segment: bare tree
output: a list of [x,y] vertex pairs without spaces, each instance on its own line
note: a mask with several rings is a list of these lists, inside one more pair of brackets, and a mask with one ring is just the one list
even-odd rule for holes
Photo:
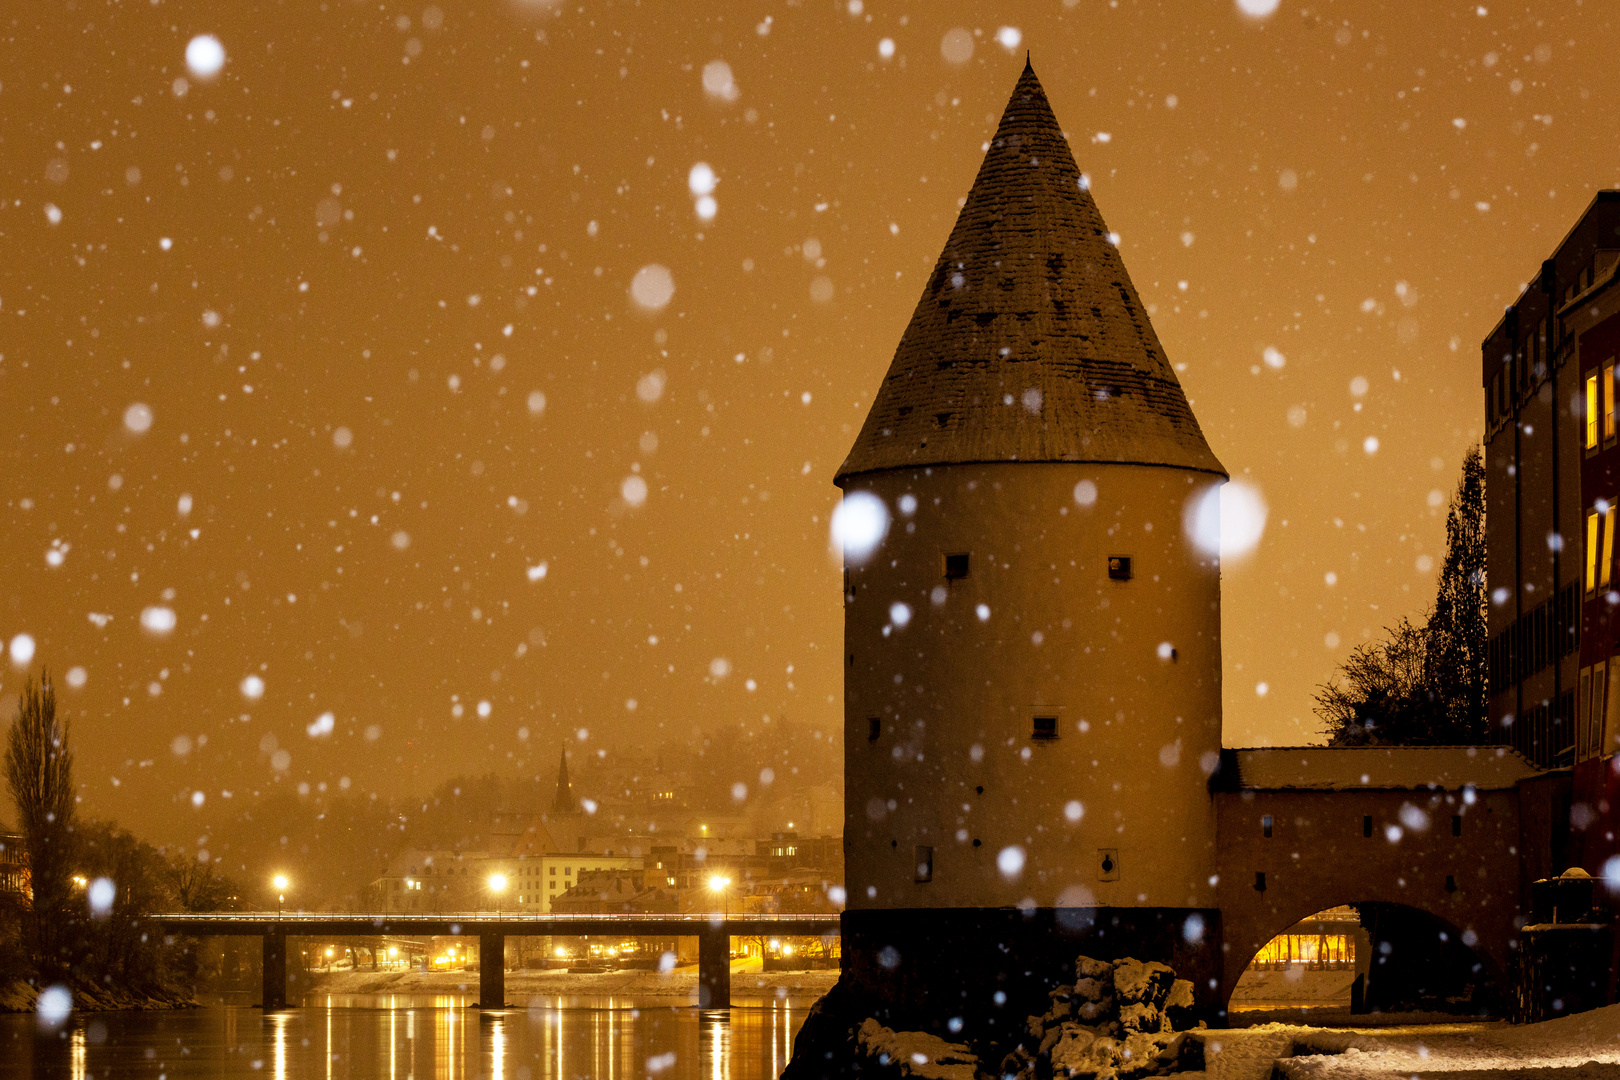
[[8,784],[18,812],[18,823],[28,855],[32,893],[28,924],[35,962],[44,978],[64,975],[71,961],[73,909],[72,878],[74,789],[68,723],[57,717],[53,684],[46,670],[38,687],[29,678],[19,699],[18,715],[8,734],[5,764]]

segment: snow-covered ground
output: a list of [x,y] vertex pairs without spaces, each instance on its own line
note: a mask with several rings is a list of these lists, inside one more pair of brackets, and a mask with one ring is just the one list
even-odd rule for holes
[[1620,1077],[1620,1004],[1535,1025],[1515,1026],[1503,1022],[1446,1024],[1401,1028],[1331,1030],[1280,1025],[1208,1033],[1208,1075],[1219,1080],[1258,1080],[1273,1075],[1312,1080],[1388,1080],[1395,1077],[1447,1078],[1451,1080],[1489,1080],[1547,1073],[1561,1080]]

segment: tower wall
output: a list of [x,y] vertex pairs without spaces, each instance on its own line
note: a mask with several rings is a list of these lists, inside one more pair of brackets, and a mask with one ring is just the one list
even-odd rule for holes
[[[894,517],[886,539],[864,565],[848,567],[845,595],[846,974],[854,988],[937,1017],[942,1001],[923,1008],[930,992],[969,993],[1003,953],[1017,952],[991,982],[1056,961],[1062,969],[1086,940],[1100,953],[1167,960],[1216,975],[1215,817],[1207,780],[1219,761],[1221,701],[1219,567],[1187,538],[1186,513],[1223,479],[1207,472],[1157,466],[1000,462],[881,472],[848,478],[845,493],[866,489],[884,500]],[[968,555],[967,576],[948,578],[946,555]],[[1110,558],[1129,557],[1130,579],[1110,578]],[[1083,480],[1096,488],[1091,506],[1075,499]],[[1052,737],[1037,731],[1037,717],[1055,720]],[[896,602],[910,607],[906,626],[894,619]]]

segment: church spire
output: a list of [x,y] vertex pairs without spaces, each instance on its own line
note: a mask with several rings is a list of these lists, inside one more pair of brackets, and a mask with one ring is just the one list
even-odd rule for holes
[[1171,466],[1225,475],[1195,418],[1122,261],[1116,237],[1107,229],[1028,58],[951,235],[934,268],[856,442],[838,474],[838,484],[865,472],[948,464],[1024,461],[1122,463]]
[[552,812],[562,814],[570,814],[577,812],[577,804],[572,793],[568,772],[565,748],[560,753],[558,776],[556,790],[552,806]]

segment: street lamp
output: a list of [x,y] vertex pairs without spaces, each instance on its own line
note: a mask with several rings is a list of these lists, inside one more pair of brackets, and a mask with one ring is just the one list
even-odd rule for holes
[[503,873],[494,873],[488,878],[488,890],[494,895],[498,917],[500,917],[502,910],[501,904],[503,895],[509,881]]
[[731,883],[731,879],[717,875],[710,878],[709,885],[710,890],[720,894],[723,902],[723,915],[729,917],[729,897],[725,891]]
[[281,916],[284,903],[284,895],[289,887],[289,880],[284,874],[277,874],[273,879],[272,883],[278,893],[278,920]]

